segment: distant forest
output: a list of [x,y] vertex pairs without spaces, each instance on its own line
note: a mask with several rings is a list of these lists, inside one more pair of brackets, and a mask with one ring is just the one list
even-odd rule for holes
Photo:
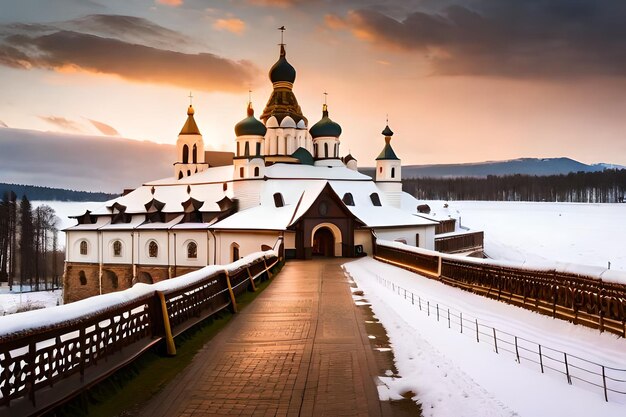
[[19,200],[26,195],[30,201],[73,201],[78,202],[91,201],[95,202],[106,201],[118,197],[118,195],[99,192],[94,192],[78,191],[56,188],[45,187],[29,185],[24,185],[0,183],[0,197],[8,192],[14,192]]
[[606,203],[624,202],[626,193],[626,170],[612,170],[608,169],[600,172],[580,172],[563,175],[538,176],[524,175],[496,176],[488,176],[484,178],[465,177],[455,178],[416,178],[403,180],[403,190],[413,195],[418,199],[429,200],[475,200],[498,201],[540,201],[563,202]]

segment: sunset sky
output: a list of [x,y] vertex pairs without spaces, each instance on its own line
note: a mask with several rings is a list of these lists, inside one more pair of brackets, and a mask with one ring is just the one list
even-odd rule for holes
[[517,158],[567,156],[587,163],[604,162],[626,165],[626,2],[622,0],[367,0],[363,1],[265,0],[119,0],[0,0],[0,126],[58,132],[109,135],[173,144],[185,120],[189,91],[193,91],[196,119],[209,149],[234,150],[234,124],[244,117],[250,87],[257,116],[261,113],[272,89],[266,73],[278,57],[279,26],[286,25],[287,58],[297,71],[294,92],[311,124],[320,119],[324,91],[328,92],[330,117],[342,125],[342,154],[352,153],[363,167],[371,164],[383,145],[382,135],[386,114],[395,133],[393,145],[405,164],[453,163]]

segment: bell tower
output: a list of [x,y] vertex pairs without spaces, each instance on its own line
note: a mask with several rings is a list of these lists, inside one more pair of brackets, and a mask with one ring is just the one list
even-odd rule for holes
[[390,143],[394,133],[387,125],[382,132],[385,138],[385,146],[379,155],[376,159],[376,173],[375,180],[380,189],[383,190],[390,205],[400,208],[401,204],[402,183],[401,182],[401,161],[396,155]]
[[174,174],[176,179],[181,179],[203,171],[207,169],[208,165],[205,161],[205,157],[204,144],[202,136],[195,121],[194,116],[195,112],[191,103],[187,111],[187,119],[179,135],[176,143],[177,157],[177,162],[174,163]]

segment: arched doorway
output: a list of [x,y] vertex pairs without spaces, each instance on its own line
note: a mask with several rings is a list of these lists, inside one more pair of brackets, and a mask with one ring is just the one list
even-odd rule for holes
[[327,227],[321,227],[315,231],[313,238],[313,255],[316,256],[332,257],[335,256],[335,240],[333,232]]

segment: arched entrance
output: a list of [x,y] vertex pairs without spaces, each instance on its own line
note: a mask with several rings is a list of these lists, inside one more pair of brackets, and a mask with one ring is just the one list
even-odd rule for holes
[[312,252],[313,256],[333,257],[335,254],[334,250],[335,242],[334,236],[332,232],[329,228],[325,227],[320,227],[315,233],[313,237],[313,248]]
[[317,225],[312,229],[311,240],[312,255],[317,256],[342,257],[342,234],[340,229],[333,223],[326,222]]

